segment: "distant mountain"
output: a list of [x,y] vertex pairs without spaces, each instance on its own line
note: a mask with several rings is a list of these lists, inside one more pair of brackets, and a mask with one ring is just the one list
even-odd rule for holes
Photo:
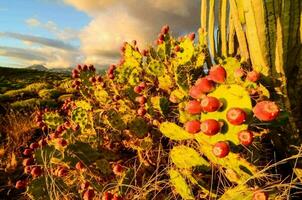
[[46,66],[36,64],[34,65],[32,65],[25,68],[35,70],[42,71],[48,71],[48,68],[44,67]]

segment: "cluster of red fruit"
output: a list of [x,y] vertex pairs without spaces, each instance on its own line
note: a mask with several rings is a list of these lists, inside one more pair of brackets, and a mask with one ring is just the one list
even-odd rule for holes
[[[72,87],[76,89],[80,89],[79,88],[81,84],[81,83],[78,79],[79,78],[80,78],[81,73],[90,72],[95,72],[96,70],[94,66],[92,65],[86,66],[88,65],[83,65],[83,66],[79,64],[78,66],[77,64],[77,68],[72,70],[72,78],[76,79],[76,80],[73,81]],[[100,76],[95,76],[97,77],[92,77],[88,80],[92,83],[98,82],[102,82],[102,77]]]
[[114,79],[114,72],[116,68],[116,65],[112,64],[111,64],[108,69],[107,74],[107,75],[109,78],[110,79]]
[[140,107],[138,108],[137,113],[140,116],[144,116],[147,112],[147,110],[145,108],[145,104],[147,100],[145,96],[141,95],[142,91],[146,89],[146,84],[145,82],[141,82],[140,84],[134,87],[134,91],[135,93],[140,95],[136,97],[135,101],[139,103]]
[[[218,83],[220,84],[225,82],[226,78],[226,71],[222,66],[218,65],[211,68],[208,76],[198,79],[195,83],[190,89],[189,93],[192,98],[197,100],[192,100],[187,103],[186,110],[191,115],[200,114],[203,112],[214,112],[218,111],[223,105],[221,101],[215,97],[206,95],[211,92],[215,89],[215,84]],[[218,121],[214,119],[207,119],[201,122],[198,120],[194,120],[186,122],[184,126],[186,131],[193,134],[201,132],[206,135],[211,136],[215,135],[219,133],[224,123]],[[262,101],[257,103],[253,110],[254,115],[261,121],[272,121],[278,116],[279,112],[279,108],[274,102],[270,101]],[[240,108],[235,107],[229,109],[226,114],[226,118],[229,123],[233,125],[240,125],[244,123],[247,119],[247,115],[245,111]],[[218,141],[213,147],[213,154],[216,156],[221,158],[227,156],[230,150],[229,144],[224,141]],[[238,138],[241,144],[245,146],[252,144],[253,140],[253,132],[249,130],[243,130],[238,133]]]

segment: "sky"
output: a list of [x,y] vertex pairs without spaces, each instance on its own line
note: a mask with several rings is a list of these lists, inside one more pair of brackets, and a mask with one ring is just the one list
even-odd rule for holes
[[0,0],[0,66],[13,67],[26,67],[33,64],[41,64],[49,68],[63,68],[72,67],[78,64],[93,64],[98,67],[103,68],[107,67],[109,64],[118,62],[120,56],[119,51],[120,47],[125,40],[129,42],[136,39],[140,48],[152,45],[163,25],[168,24],[172,33],[175,37],[197,30],[200,24],[200,5],[199,0]]

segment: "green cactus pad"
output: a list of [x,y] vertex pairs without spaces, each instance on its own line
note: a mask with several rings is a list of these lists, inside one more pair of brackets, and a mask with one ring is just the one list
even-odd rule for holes
[[168,171],[169,177],[170,175],[170,180],[176,191],[183,199],[188,200],[193,200],[195,199],[189,186],[184,178],[177,170],[171,169]]
[[249,199],[253,199],[253,191],[245,185],[238,185],[238,186],[231,188],[227,189],[224,193],[219,199],[220,200],[236,200]]
[[71,119],[76,123],[80,125],[79,126],[83,129],[85,129],[85,128],[88,123],[89,116],[87,110],[84,109],[80,107],[77,108],[72,111]]
[[172,78],[168,75],[164,75],[159,77],[158,76],[159,88],[161,89],[169,92],[174,85],[173,82]]
[[105,159],[100,159],[96,161],[96,168],[104,175],[110,175],[111,172],[112,174],[112,170],[109,162]]
[[174,74],[175,74],[175,80],[178,87],[185,92],[187,92],[189,89],[190,81],[190,77],[188,71],[188,69],[184,66],[180,66],[176,67]]
[[173,148],[170,152],[170,156],[172,160],[173,163],[179,168],[184,168],[186,169],[191,168],[197,166],[204,166],[209,167],[210,165],[205,159],[201,157],[199,153],[192,148],[184,146],[185,145],[181,145]]
[[155,60],[152,60],[149,64],[147,68],[146,69],[146,73],[147,73],[154,76],[159,77],[164,75],[165,73],[165,67],[163,63],[159,61]]
[[164,115],[168,113],[169,109],[169,100],[167,98],[158,96],[156,96],[151,98],[151,102],[154,109],[158,110],[160,113]]
[[173,90],[170,95],[170,98],[177,100],[175,101],[179,103],[181,101],[188,95],[181,90],[179,89],[175,89],[177,90]]
[[222,65],[225,69],[227,73],[226,83],[230,84],[238,82],[241,82],[239,78],[238,80],[235,76],[234,78],[234,73],[236,69],[240,68],[241,66],[240,62],[235,58],[231,57],[229,57],[224,60],[223,60],[221,64],[222,64]]
[[179,65],[184,65],[191,61],[191,59],[194,54],[194,43],[188,38],[187,38],[179,44],[182,50],[176,54],[177,56],[177,62],[175,62]]
[[146,122],[143,118],[139,117],[138,117],[134,119],[129,123],[129,127],[130,131],[134,133],[137,137],[142,138],[148,133],[148,127]]
[[248,124],[237,125],[233,125],[228,122],[226,118],[226,113],[230,108],[237,107],[243,109],[249,116],[251,115],[252,105],[250,97],[247,91],[242,87],[238,85],[233,84],[231,85],[221,85],[217,87],[215,91],[208,95],[218,98],[221,102],[222,101],[224,105],[221,111],[216,112],[204,113],[201,114],[201,121],[208,119],[215,119],[224,122],[224,125],[221,132],[211,137],[201,133],[196,136],[204,140],[205,140],[211,144],[213,144],[219,141],[223,141],[227,140],[232,142],[237,145],[239,144],[238,134],[241,130],[245,130],[248,128]]
[[42,148],[36,150],[34,154],[35,159],[37,164],[40,165],[48,164],[51,160],[53,158],[62,158],[62,153],[60,151],[56,150],[54,146],[51,146],[49,145]]
[[65,160],[63,161],[68,162],[70,162],[70,165],[74,166],[78,160],[80,160],[85,163],[88,164],[89,164],[97,160],[101,155],[96,149],[92,148],[92,147],[90,144],[78,141],[74,143],[69,145],[68,145],[64,153],[67,155],[65,157],[64,155]]
[[92,107],[90,103],[86,101],[82,100],[78,101],[75,102],[75,103],[77,107],[81,108],[88,111],[92,109]]
[[42,176],[42,177],[37,178],[31,181],[28,186],[26,191],[28,195],[31,199],[40,200],[50,200],[50,195],[48,194],[46,182],[46,177]]
[[97,101],[104,104],[105,103],[106,103],[109,97],[108,93],[107,92],[102,86],[98,85],[94,91],[94,95],[95,95]]
[[126,125],[122,119],[122,116],[116,111],[112,109],[110,110],[109,110],[107,115],[107,119],[111,127],[112,127],[118,130],[124,130],[126,127]]
[[182,140],[193,139],[194,137],[194,135],[190,134],[187,132],[182,128],[171,122],[162,122],[160,126],[160,130],[162,133],[164,135],[169,138],[173,140]]
[[47,112],[43,114],[43,121],[49,128],[54,129],[55,129],[64,122],[63,119],[58,113],[54,112]]

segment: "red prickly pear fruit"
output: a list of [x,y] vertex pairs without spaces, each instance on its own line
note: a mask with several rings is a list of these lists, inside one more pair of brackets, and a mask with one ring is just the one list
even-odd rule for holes
[[179,45],[176,45],[174,48],[174,50],[175,52],[179,52],[181,49]]
[[188,102],[185,109],[188,113],[193,114],[200,114],[202,112],[202,108],[199,101],[195,100],[192,100]]
[[30,174],[31,172],[32,167],[30,166],[25,166],[24,169],[24,173],[26,174]]
[[209,74],[209,78],[213,81],[217,83],[224,83],[226,78],[226,73],[225,69],[221,66],[219,65],[217,65],[213,67],[210,70]]
[[213,119],[209,119],[202,121],[200,128],[203,133],[209,136],[212,136],[216,134],[220,131],[221,126],[219,122],[217,120]]
[[80,188],[83,190],[87,189],[90,185],[90,183],[86,181],[80,185]]
[[195,38],[195,33],[193,32],[189,34],[188,37],[192,42]]
[[202,77],[204,78],[200,78],[195,82],[195,86],[199,88],[200,92],[204,93],[208,93],[213,91],[215,89],[215,85],[213,81],[208,79],[207,77]]
[[254,70],[249,72],[248,71],[246,78],[248,80],[252,82],[255,82],[259,80],[261,75],[261,74]]
[[34,166],[36,167],[33,167],[31,171],[31,175],[34,177],[39,177],[42,173],[42,169],[38,166]]
[[142,105],[146,103],[146,98],[143,96],[139,96],[134,99],[138,102],[138,103]]
[[228,121],[229,122],[234,125],[239,125],[243,124],[246,120],[247,115],[246,115],[245,111],[240,108],[232,108],[227,111],[226,117]]
[[27,182],[24,180],[18,180],[15,185],[15,188],[18,189],[25,189],[27,186]]
[[82,67],[79,63],[77,66],[77,70],[80,71],[82,71]]
[[94,66],[95,65],[90,64],[92,65],[88,65],[90,66],[88,67],[90,71],[95,71],[96,70]]
[[24,156],[31,156],[32,154],[32,149],[27,148],[27,149],[24,150],[23,153]]
[[145,82],[141,82],[138,86],[142,88],[140,89],[145,89],[147,85],[146,84]]
[[253,109],[253,112],[254,114],[259,120],[264,121],[271,121],[275,119],[278,115],[280,111],[280,110],[276,103],[272,101],[261,101],[260,103],[259,101]]
[[108,73],[113,73],[116,68],[116,65],[112,64],[111,64],[108,69]]
[[109,192],[105,192],[103,196],[102,200],[112,200],[113,196],[113,194]]
[[268,200],[268,194],[266,192],[262,191],[255,191],[253,195],[253,199],[251,200]]
[[47,145],[47,141],[44,139],[42,139],[38,142],[40,147],[43,147]]
[[218,110],[221,106],[221,102],[215,97],[207,96],[201,100],[201,106],[203,111],[206,112],[214,112]]
[[61,177],[67,176],[68,172],[68,171],[65,167],[61,167],[58,171],[58,176]]
[[119,176],[122,175],[123,170],[123,166],[117,163],[117,165],[116,163],[113,167],[113,172],[114,174]]
[[133,40],[132,43],[133,46],[136,46],[137,45],[137,41],[135,40]]
[[142,92],[143,88],[139,86],[135,86],[134,88],[134,92],[138,94],[140,94]]
[[147,112],[145,108],[144,107],[140,107],[137,111],[137,114],[140,116],[144,116],[146,113]]
[[65,139],[61,138],[58,140],[58,144],[63,147],[65,147],[67,145],[67,141]]
[[114,79],[115,78],[114,74],[110,74],[108,75],[109,79]]
[[159,45],[163,44],[164,41],[160,39],[157,39],[156,42],[157,45]]
[[73,131],[77,131],[81,128],[80,127],[77,123],[76,125],[73,125],[72,128]]
[[200,130],[200,125],[201,125],[200,121],[196,120],[192,120],[194,121],[189,121],[185,123],[185,130],[190,133],[198,133]]
[[189,94],[192,98],[196,99],[200,99],[204,96],[206,95],[200,90],[200,88],[195,85],[191,87],[189,91]]
[[239,78],[243,77],[245,73],[243,69],[242,68],[238,68],[236,69],[235,69],[234,73],[234,77]]
[[78,80],[74,80],[73,83],[75,86],[78,86],[82,83]]
[[75,73],[73,73],[72,76],[73,79],[80,78],[80,75]]
[[94,190],[90,189],[89,189],[85,191],[83,195],[83,199],[86,200],[92,200],[94,198],[95,194]]
[[30,144],[30,149],[32,149],[33,150],[38,148],[39,146],[39,144],[35,142]]
[[216,143],[213,147],[212,151],[215,156],[219,158],[221,158],[225,157],[229,154],[230,148],[228,143],[223,141],[220,141]]
[[85,64],[82,69],[83,71],[87,71],[88,70],[88,66]]
[[123,200],[123,197],[119,196],[118,194],[114,194],[112,200]]
[[142,52],[143,57],[144,56],[147,56],[149,52],[148,50],[144,49]]
[[97,77],[96,75],[96,81],[100,83],[101,82],[103,81],[102,77],[98,75]]
[[80,161],[78,161],[75,166],[76,169],[81,171],[82,170],[85,168],[84,164]]
[[168,25],[164,25],[161,29],[161,34],[167,34],[168,33],[170,28],[169,27]]
[[79,71],[77,69],[73,69],[72,72],[72,74],[79,74]]
[[248,146],[252,144],[253,140],[253,132],[252,132],[248,130],[243,130],[238,133],[238,138],[241,144],[245,146]]
[[164,35],[163,34],[159,34],[158,37],[158,39],[163,41],[164,39]]
[[96,78],[94,77],[90,77],[89,80],[91,83],[95,83],[96,82]]

